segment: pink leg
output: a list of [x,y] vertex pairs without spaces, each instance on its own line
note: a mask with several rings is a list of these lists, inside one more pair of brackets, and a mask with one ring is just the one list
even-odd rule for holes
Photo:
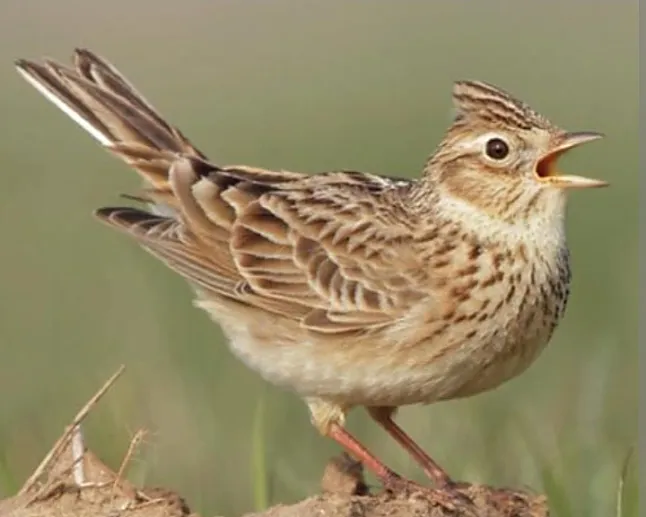
[[454,484],[447,472],[443,469],[406,433],[396,424],[392,418],[394,412],[394,408],[386,407],[375,407],[367,409],[372,418],[390,434],[411,456],[423,469],[425,473],[434,483],[438,487],[446,487]]

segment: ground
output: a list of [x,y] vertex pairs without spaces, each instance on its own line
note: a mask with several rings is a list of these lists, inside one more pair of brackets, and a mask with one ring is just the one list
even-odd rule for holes
[[[16,495],[0,502],[0,517],[199,517],[179,494],[163,488],[134,487],[123,475],[142,435],[137,432],[120,466],[116,471],[108,467],[85,445],[81,428],[82,421],[124,370],[120,369],[79,412],[60,438]],[[242,517],[452,517],[545,517],[549,514],[545,497],[516,490],[471,484],[462,485],[452,493],[440,490],[414,488],[393,492],[381,489],[371,492],[364,482],[362,467],[346,455],[328,461],[321,482],[321,493],[292,505],[277,505],[259,513],[248,514]]]

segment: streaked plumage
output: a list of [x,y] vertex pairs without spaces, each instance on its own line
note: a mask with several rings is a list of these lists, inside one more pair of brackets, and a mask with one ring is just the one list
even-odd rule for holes
[[482,82],[457,81],[453,94],[457,117],[417,181],[346,171],[310,175],[249,167],[215,165],[160,115],[114,67],[88,50],[77,50],[72,69],[54,62],[16,62],[23,76],[106,147],[141,174],[146,186],[136,197],[146,202],[149,208],[115,207],[98,209],[98,218],[127,234],[191,283],[197,294],[197,304],[222,326],[236,355],[271,382],[293,389],[308,402],[315,426],[357,454],[385,481],[394,474],[353,441],[343,428],[345,413],[354,406],[364,406],[424,467],[437,482],[448,482],[448,477],[390,420],[395,407],[472,395],[495,387],[525,370],[545,346],[562,315],[568,298],[570,273],[564,228],[565,187],[600,186],[604,183],[555,173],[555,159],[568,148],[599,136],[591,133],[567,133],[504,91]]

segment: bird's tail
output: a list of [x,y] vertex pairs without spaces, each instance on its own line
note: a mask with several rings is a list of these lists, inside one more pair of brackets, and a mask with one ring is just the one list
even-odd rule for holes
[[74,53],[72,66],[66,66],[48,59],[38,62],[18,59],[16,66],[21,75],[41,93],[104,146],[134,168],[146,180],[146,186],[140,198],[153,204],[160,209],[164,207],[175,208],[177,202],[172,193],[169,183],[169,168],[179,155],[205,159],[204,155],[190,143],[178,129],[167,123],[157,111],[115,67],[107,61],[86,49],[77,49]]

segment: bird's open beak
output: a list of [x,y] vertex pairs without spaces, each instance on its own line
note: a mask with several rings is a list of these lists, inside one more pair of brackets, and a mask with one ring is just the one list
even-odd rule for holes
[[573,132],[566,133],[550,151],[538,161],[536,168],[536,174],[539,181],[555,187],[566,188],[586,188],[603,187],[608,186],[609,182],[578,176],[561,174],[557,168],[558,158],[567,151],[582,144],[596,140],[603,137],[602,133],[590,132]]

